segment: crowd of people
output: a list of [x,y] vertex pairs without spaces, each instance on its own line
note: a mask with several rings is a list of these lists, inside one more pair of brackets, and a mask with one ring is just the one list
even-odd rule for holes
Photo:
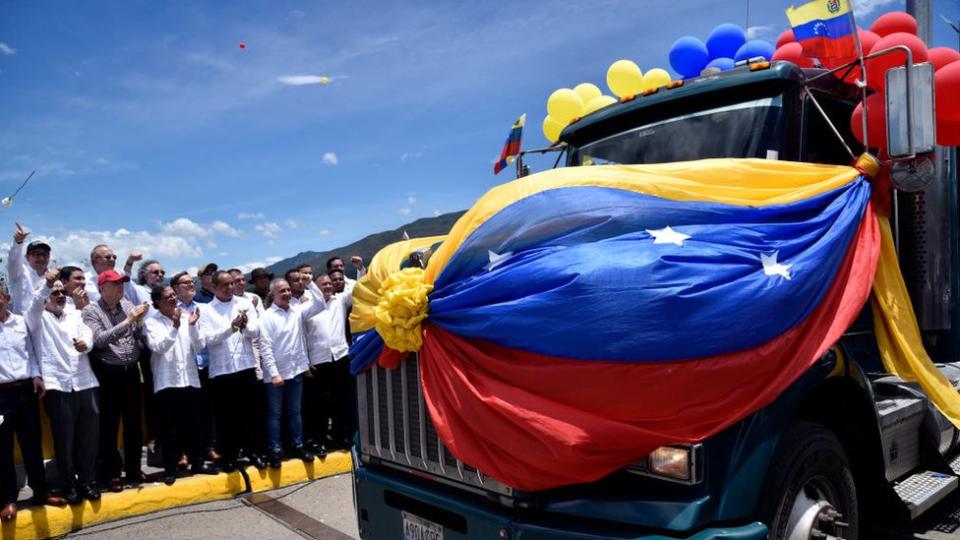
[[[0,284],[0,520],[13,520],[19,491],[13,456],[13,435],[17,437],[34,504],[62,506],[100,498],[101,489],[117,492],[147,480],[141,466],[144,445],[162,456],[162,480],[169,485],[187,468],[193,474],[230,473],[246,462],[260,469],[281,467],[283,457],[312,461],[332,450],[349,448],[355,428],[353,385],[349,370],[349,314],[353,285],[340,256],[328,259],[325,272],[315,273],[310,264],[300,264],[277,279],[263,267],[252,270],[250,292],[243,271],[207,263],[194,276],[182,270],[168,280],[162,264],[134,250],[118,272],[116,255],[108,245],[95,245],[90,254],[91,272],[74,265],[50,269],[51,246],[43,240],[26,241],[30,233],[17,224],[7,262],[7,279]],[[46,484],[41,442],[40,399],[51,426],[59,491]],[[350,257],[358,279],[366,272],[361,257]],[[116,446],[122,422],[123,453]]]

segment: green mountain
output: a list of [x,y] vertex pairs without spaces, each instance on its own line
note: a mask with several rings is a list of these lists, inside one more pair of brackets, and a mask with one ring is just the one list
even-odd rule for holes
[[306,251],[271,265],[267,269],[278,277],[282,276],[285,271],[303,263],[308,263],[313,267],[315,274],[324,271],[326,262],[329,258],[335,255],[342,257],[345,261],[348,270],[348,274],[352,275],[349,258],[354,255],[360,255],[367,264],[377,252],[387,245],[402,240],[404,230],[410,238],[422,237],[446,234],[466,211],[460,211],[433,217],[420,219],[392,230],[371,234],[356,242],[322,252]]

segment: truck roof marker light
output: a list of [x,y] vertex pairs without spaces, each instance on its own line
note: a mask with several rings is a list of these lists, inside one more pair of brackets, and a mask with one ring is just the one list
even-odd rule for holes
[[749,68],[751,72],[760,70],[769,69],[771,65],[769,61],[763,60],[764,61],[754,62],[750,63]]
[[577,116],[570,120],[568,125],[572,125],[580,121],[583,117],[581,116]]
[[670,82],[665,86],[668,90],[676,88],[681,87],[684,85],[684,80],[678,80]]
[[652,88],[642,91],[642,96],[648,96],[654,94],[658,92],[660,88],[658,87],[656,88]]
[[624,96],[620,98],[620,103],[626,103],[635,100],[637,96],[638,95],[634,94],[632,95]]

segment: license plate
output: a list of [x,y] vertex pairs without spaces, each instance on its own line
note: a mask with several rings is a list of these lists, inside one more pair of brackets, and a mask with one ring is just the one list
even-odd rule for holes
[[443,540],[444,535],[442,525],[430,521],[406,512],[402,512],[404,540]]

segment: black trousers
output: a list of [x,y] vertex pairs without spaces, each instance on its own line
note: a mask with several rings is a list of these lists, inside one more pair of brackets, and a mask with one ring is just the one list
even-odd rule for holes
[[217,446],[216,442],[215,415],[213,408],[213,393],[209,379],[209,368],[198,369],[198,371],[201,387],[198,398],[199,402],[198,407],[194,414],[199,414],[201,431],[200,437],[204,444],[205,449],[214,450]]
[[232,463],[238,459],[241,447],[250,452],[256,452],[264,436],[265,428],[262,421],[263,413],[257,410],[259,392],[258,383],[254,367],[234,373],[222,375],[209,379],[213,392],[217,434],[218,449],[225,463]]
[[302,407],[302,412],[305,440],[319,444],[323,443],[329,436],[329,423],[334,411],[334,407],[335,367],[331,361],[312,366],[312,377],[305,377]]
[[189,456],[192,465],[203,464],[205,449],[201,434],[201,417],[197,414],[200,395],[200,390],[192,387],[166,388],[154,394],[158,424],[158,434],[162,452],[164,469],[168,472],[175,472],[180,456],[185,453]]
[[[100,479],[107,480],[119,477],[122,468],[129,479],[136,480],[140,472],[143,440],[142,429],[142,414],[140,373],[136,362],[122,367],[95,362],[95,372],[100,384],[100,402],[101,408],[98,453],[101,464]],[[117,446],[117,441],[121,418],[123,426],[123,443],[124,453],[122,461]]]
[[143,412],[143,423],[146,427],[145,440],[150,441],[156,439],[159,435],[159,421],[157,408],[152,390],[153,388],[153,378],[151,362],[150,363],[151,351],[145,346],[141,349],[138,361],[143,384],[142,402]]
[[44,398],[45,409],[50,419],[59,480],[62,488],[66,491],[95,481],[97,450],[99,442],[100,408],[98,387],[85,390],[67,392],[48,390]]
[[345,356],[332,362],[333,370],[333,403],[332,426],[331,430],[333,438],[337,440],[351,439],[357,430],[356,411],[356,393],[355,378],[350,372],[350,356]]
[[13,437],[16,432],[29,484],[36,499],[47,495],[47,488],[45,480],[40,430],[39,405],[36,395],[33,390],[31,379],[0,389],[0,414],[4,419],[0,429],[0,506],[16,501],[19,491],[13,457]]

